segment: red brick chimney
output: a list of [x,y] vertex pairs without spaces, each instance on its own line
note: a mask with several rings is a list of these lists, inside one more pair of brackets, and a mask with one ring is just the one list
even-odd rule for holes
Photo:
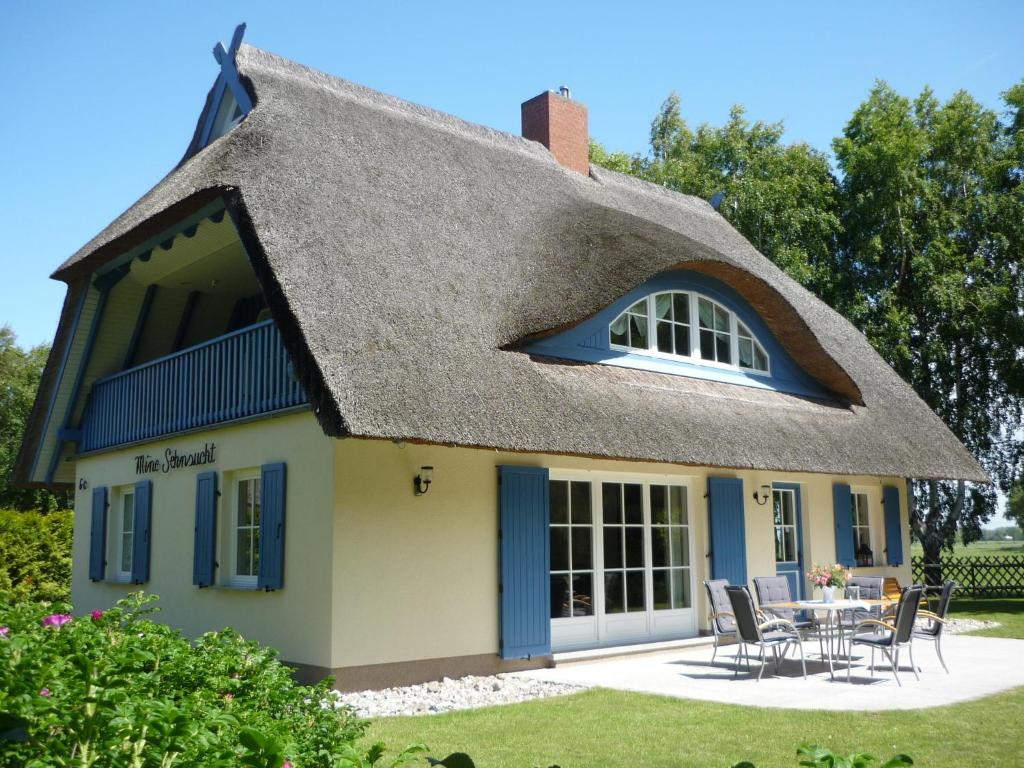
[[540,142],[549,149],[558,163],[571,170],[589,177],[589,149],[588,118],[586,106],[571,99],[569,89],[563,86],[558,93],[547,91],[521,104],[522,134],[524,138]]

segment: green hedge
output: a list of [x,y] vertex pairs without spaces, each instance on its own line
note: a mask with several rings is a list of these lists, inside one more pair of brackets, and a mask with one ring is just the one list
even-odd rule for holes
[[53,601],[67,601],[70,596],[73,512],[69,510],[50,512],[0,510],[0,594],[6,593],[14,601],[34,600]]

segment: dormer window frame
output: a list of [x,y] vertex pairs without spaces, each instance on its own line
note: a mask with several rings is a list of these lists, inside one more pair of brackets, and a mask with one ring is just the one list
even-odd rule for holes
[[[737,371],[754,376],[772,377],[771,357],[767,349],[747,323],[740,319],[737,313],[721,302],[698,291],[686,289],[669,289],[651,292],[642,298],[634,300],[608,324],[607,331],[610,350],[640,356],[689,363],[701,366]],[[671,324],[673,349],[678,341],[674,334],[675,327],[688,326],[689,353],[666,352],[659,349],[658,324]],[[728,333],[728,361],[705,357],[701,353],[701,333],[711,335],[713,345]],[[641,331],[635,335],[646,340],[646,346],[640,347],[615,342],[615,326],[622,318],[626,319],[627,340],[631,341],[635,331]],[[765,368],[749,367],[740,364],[739,342],[750,340],[752,349],[751,362],[756,364],[759,353],[764,359]],[[702,327],[699,313],[701,301],[709,303],[712,311],[711,325]],[[679,307],[676,296],[686,296],[687,314],[684,321],[676,317]],[[670,296],[667,302],[669,315],[658,317],[658,297]],[[718,326],[719,312],[727,314],[728,329]],[[645,315],[646,329],[638,329],[633,326]],[[638,308],[643,303],[646,313]]]

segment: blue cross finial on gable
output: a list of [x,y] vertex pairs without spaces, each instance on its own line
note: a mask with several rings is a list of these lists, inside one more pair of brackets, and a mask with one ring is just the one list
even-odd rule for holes
[[223,67],[225,58],[230,58],[233,62],[237,51],[241,43],[247,25],[243,22],[236,27],[229,47],[226,52],[223,45],[219,40],[213,48],[213,54],[217,62]]
[[216,84],[214,97],[201,133],[199,147],[203,147],[223,132],[223,128],[215,128],[215,123],[220,126],[217,120],[226,91],[229,91],[242,116],[246,115],[252,110],[253,106],[250,96],[240,80],[236,65],[236,55],[241,44],[246,27],[245,23],[237,25],[227,50],[221,42],[217,42],[213,49],[214,58],[220,66],[220,73]]

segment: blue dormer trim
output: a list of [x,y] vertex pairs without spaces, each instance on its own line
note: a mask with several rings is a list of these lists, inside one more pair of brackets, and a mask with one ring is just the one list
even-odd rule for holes
[[200,134],[198,149],[205,147],[215,136],[211,135],[223,102],[228,92],[233,96],[241,111],[243,117],[249,113],[253,107],[250,97],[240,80],[235,61],[235,57],[242,40],[246,27],[244,23],[237,26],[227,50],[219,41],[214,47],[213,54],[221,69],[214,87],[214,94]]
[[[540,356],[604,364],[696,378],[813,397],[826,397],[830,394],[791,358],[751,306],[735,291],[720,281],[707,275],[687,270],[672,270],[655,276],[578,325],[554,335],[534,340],[524,345],[523,351]],[[764,347],[769,357],[769,372],[765,373],[708,363],[649,355],[640,350],[626,351],[610,347],[609,326],[623,311],[648,295],[664,291],[686,291],[701,294],[732,311]]]

